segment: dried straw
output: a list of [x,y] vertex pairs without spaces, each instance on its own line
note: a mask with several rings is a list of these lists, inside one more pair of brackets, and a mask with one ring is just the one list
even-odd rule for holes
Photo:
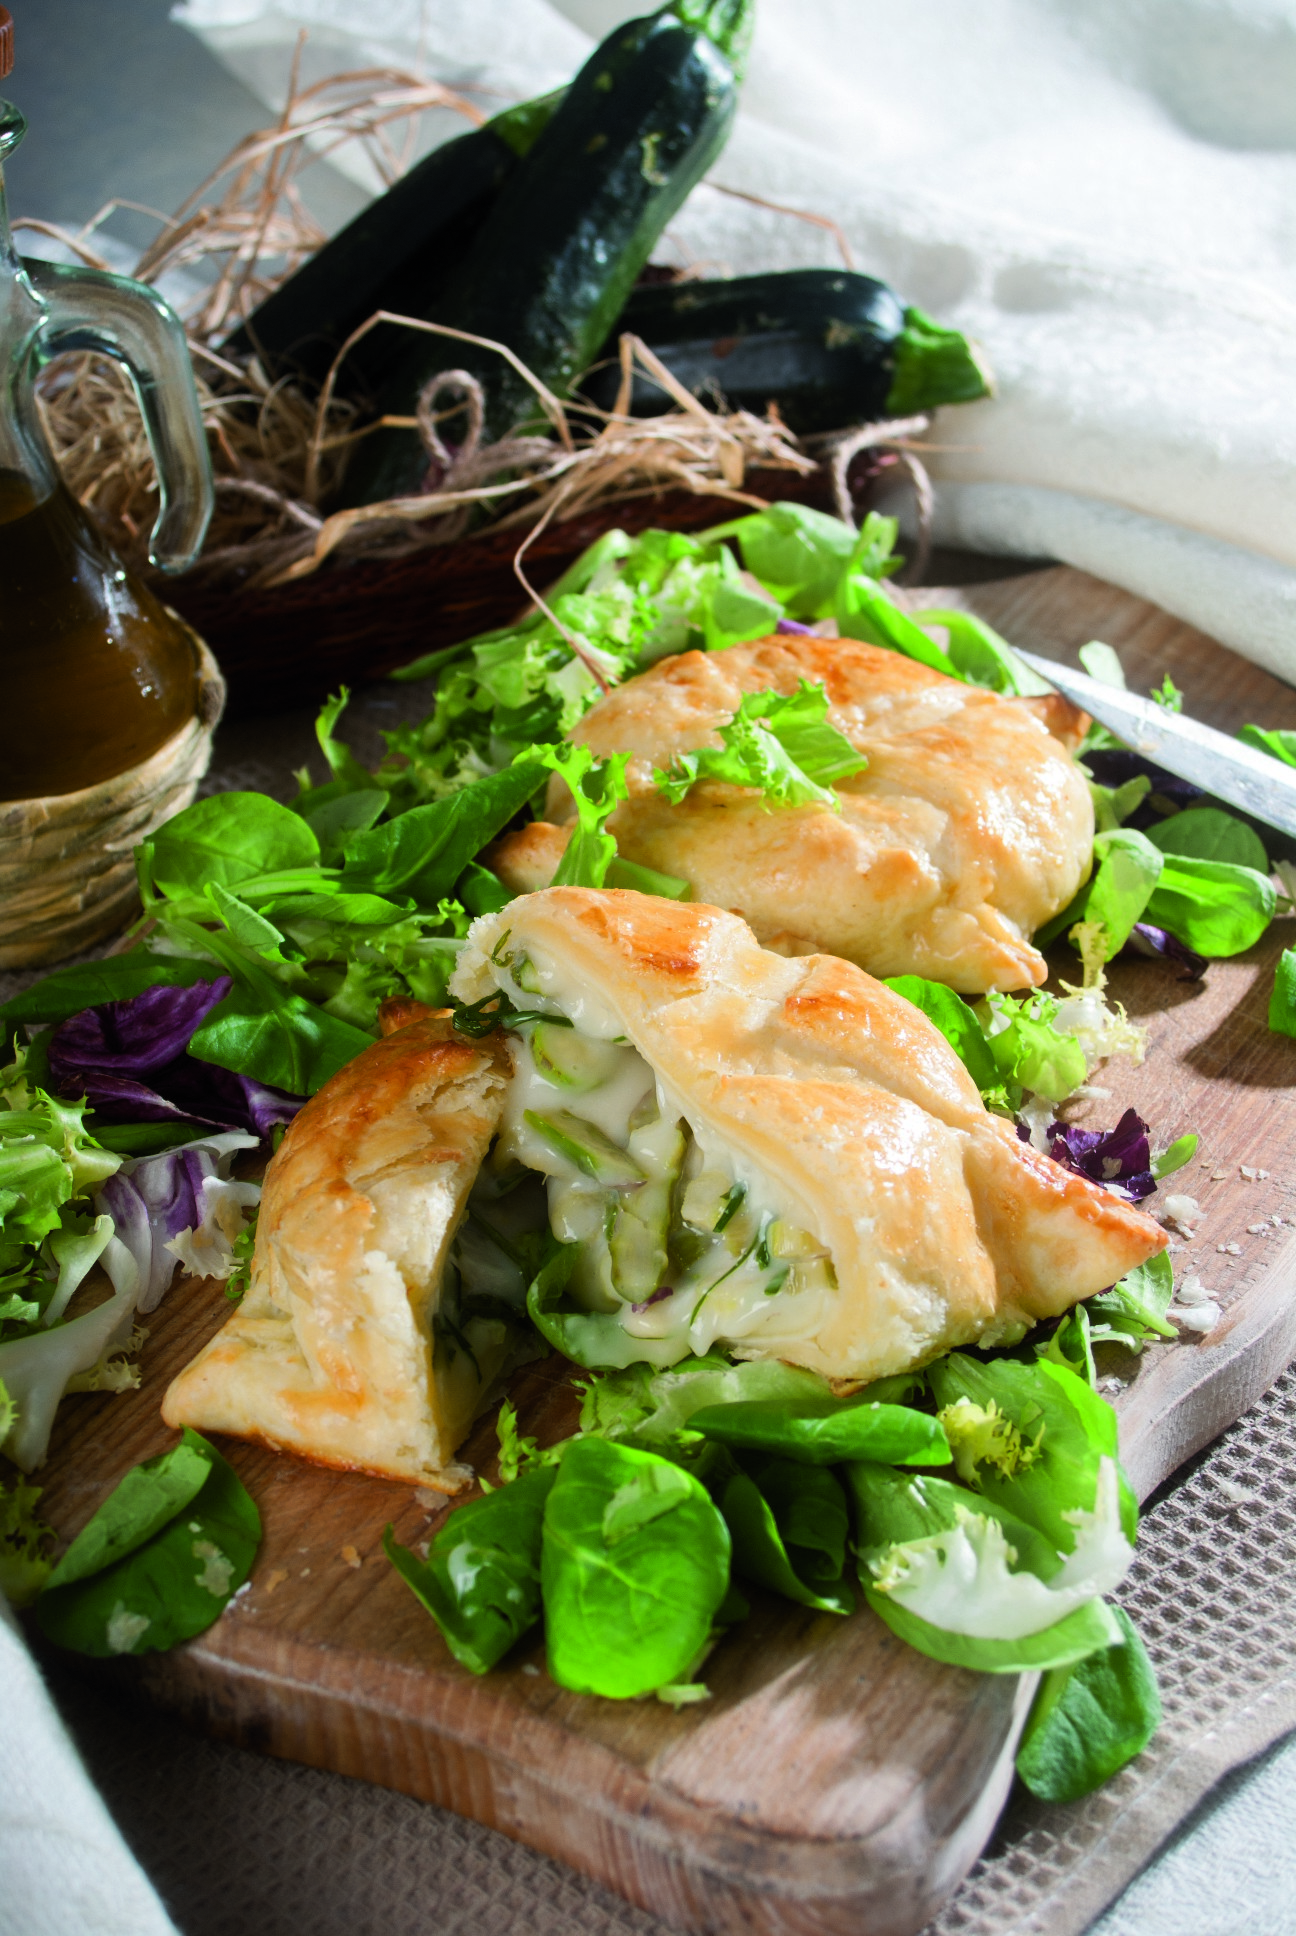
[[[156,214],[160,231],[131,272],[147,283],[179,270],[200,271],[206,283],[184,317],[216,479],[216,508],[197,574],[219,586],[274,586],[309,576],[329,560],[402,554],[455,541],[488,518],[490,530],[529,525],[533,537],[553,520],[669,489],[762,507],[743,484],[753,465],[807,476],[817,465],[776,417],[704,409],[635,336],[620,339],[621,392],[611,412],[562,402],[505,345],[416,318],[379,311],[345,343],[318,397],[293,381],[272,381],[255,357],[234,356],[220,346],[237,325],[326,239],[302,202],[297,179],[311,161],[358,140],[389,183],[410,163],[418,115],[430,108],[450,109],[479,124],[481,109],[444,86],[395,69],[362,69],[302,88],[298,84],[299,41],[284,110],[273,127],[246,137],[169,219]],[[40,378],[39,397],[46,426],[69,487],[96,514],[123,555],[142,569],[156,509],[157,477],[128,381],[120,366],[91,354],[57,360]],[[483,400],[478,380],[450,363],[423,387],[414,417],[359,424],[354,405],[338,396],[338,372],[355,343],[383,323],[490,350],[510,362],[534,392],[549,434],[511,435],[494,444],[482,444]],[[323,512],[357,440],[385,424],[417,429],[430,459],[421,494],[327,515]],[[914,465],[909,439],[925,422],[911,420],[851,433],[850,452],[832,466],[838,498],[847,504],[845,466],[856,449],[886,445]],[[95,231],[121,202],[111,202],[76,235],[34,218],[18,218],[13,226],[58,238],[91,267],[108,267],[94,247]],[[635,369],[661,386],[676,407],[653,419],[632,419],[627,410]],[[466,414],[463,443],[447,447],[439,425]],[[921,504],[926,474],[914,472]],[[826,219],[784,210],[828,228]]]

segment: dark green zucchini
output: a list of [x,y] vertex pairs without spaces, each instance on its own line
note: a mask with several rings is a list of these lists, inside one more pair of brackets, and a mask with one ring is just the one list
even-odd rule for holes
[[[582,392],[602,408],[610,407],[617,390],[616,341],[622,330],[637,333],[690,392],[713,408],[723,403],[762,414],[772,401],[793,432],[810,433],[919,412],[989,394],[989,375],[963,334],[938,325],[916,308],[906,308],[886,285],[868,276],[833,270],[804,270],[720,280],[647,285],[634,289],[603,350],[603,361],[582,384]],[[657,415],[675,406],[658,384],[637,376],[629,408],[636,415]]]
[[[526,161],[506,182],[434,319],[505,344],[552,390],[563,396],[603,342],[666,223],[722,150],[737,104],[735,70],[717,42],[669,9],[625,23],[606,38],[572,83]],[[512,367],[492,352],[421,336],[412,341],[378,394],[382,414],[412,415],[420,388],[439,368],[462,367],[479,377],[486,393],[486,435],[496,437],[537,414],[534,393]],[[417,492],[426,467],[422,443],[412,431],[388,429],[364,441],[351,461],[341,502],[355,504]],[[750,25],[751,0],[727,0],[726,5],[692,8],[737,46]]]
[[[522,104],[435,149],[365,209],[272,293],[226,341],[225,348],[241,355],[256,350],[272,378],[295,376],[321,385],[345,338],[379,308],[417,317],[431,314],[509,175],[533,145],[561,97],[560,91]],[[338,376],[341,395],[370,395],[387,373],[408,335],[394,326],[381,326],[355,346]]]

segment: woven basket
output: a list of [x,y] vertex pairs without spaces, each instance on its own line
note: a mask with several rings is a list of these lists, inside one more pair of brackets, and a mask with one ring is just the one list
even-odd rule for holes
[[170,816],[191,802],[210,761],[212,734],[225,702],[225,681],[213,656],[199,636],[190,633],[200,674],[197,714],[145,761],[112,778],[76,792],[0,805],[0,969],[42,966],[94,945],[124,924],[138,904],[133,848]]
[[[526,530],[519,526],[500,532],[487,531],[399,558],[357,557],[326,565],[309,577],[271,590],[212,584],[201,569],[165,582],[165,596],[212,646],[228,684],[231,716],[277,711],[321,699],[342,684],[377,678],[414,658],[511,621],[526,602],[511,564]],[[617,526],[634,533],[651,526],[682,530],[707,528],[742,510],[723,498],[681,491],[611,502],[586,515],[545,529],[526,554],[527,578],[541,589],[552,581],[602,533]],[[790,470],[750,470],[743,489],[768,500],[793,499],[832,509],[831,482],[823,470],[806,478]]]

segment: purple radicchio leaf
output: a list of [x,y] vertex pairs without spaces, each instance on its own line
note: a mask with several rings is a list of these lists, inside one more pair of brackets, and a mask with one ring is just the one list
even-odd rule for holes
[[1148,957],[1159,957],[1178,964],[1183,970],[1182,980],[1196,982],[1204,977],[1208,964],[1207,959],[1192,951],[1177,937],[1168,931],[1148,923],[1136,923],[1127,939],[1126,946],[1137,954]]
[[810,625],[784,617],[779,620],[775,629],[777,634],[811,635],[813,629]]
[[1133,1108],[1127,1109],[1113,1130],[1102,1132],[1054,1121],[1048,1130],[1049,1154],[1060,1165],[1137,1202],[1155,1191],[1156,1183],[1152,1171],[1148,1126]]
[[105,1123],[157,1121],[193,1122],[198,1128],[241,1128],[265,1139],[276,1125],[290,1121],[302,1100],[188,1055],[186,1047],[197,1026],[233,986],[229,977],[221,976],[186,987],[156,986],[125,1000],[102,1004],[73,1015],[50,1034],[48,1052],[52,1084],[65,1096],[86,1094],[97,1116]]
[[136,1307],[143,1314],[155,1309],[169,1288],[181,1260],[165,1246],[184,1231],[197,1231],[204,1223],[207,1207],[203,1181],[221,1174],[222,1157],[232,1154],[215,1138],[211,1144],[168,1151],[127,1162],[96,1193],[95,1208],[114,1217],[115,1235],[133,1256],[139,1275],[139,1290]]

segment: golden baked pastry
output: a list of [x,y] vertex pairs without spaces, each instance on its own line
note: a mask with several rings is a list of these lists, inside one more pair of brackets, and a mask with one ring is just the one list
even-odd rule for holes
[[223,1328],[170,1386],[162,1407],[166,1422],[256,1439],[324,1463],[421,1483],[437,1484],[517,1336],[505,1317],[466,1315],[459,1307],[451,1248],[475,1180],[500,1120],[511,1067],[508,1043],[501,1034],[473,1044],[455,1037],[443,1012],[418,1019],[380,1040],[343,1068],[296,1116],[266,1173],[249,1289]]
[[[946,677],[895,653],[856,641],[787,635],[713,652],[671,656],[601,698],[571,735],[601,755],[629,751],[631,796],[609,821],[623,858],[690,881],[695,899],[741,913],[764,944],[788,955],[821,950],[851,960],[880,976],[914,972],[968,993],[1039,985],[1048,971],[1030,935],[1070,902],[1089,871],[1094,825],[1088,784],[1067,750],[1080,716],[1064,704],[1007,699]],[[718,733],[748,691],[795,692],[802,679],[826,686],[832,723],[868,758],[866,771],[838,783],[839,815],[815,806],[768,810],[760,793],[706,781],[673,806],[654,788],[651,772],[684,751],[721,744]],[[502,839],[488,858],[506,884],[520,893],[549,883],[569,831],[543,822]],[[570,796],[556,777],[549,793],[549,815],[560,824],[572,815]]]
[[955,1345],[1010,1342],[1037,1320],[1059,1314],[1165,1246],[1165,1233],[1144,1213],[1022,1143],[1010,1123],[989,1113],[955,1052],[918,1009],[853,965],[827,956],[787,958],[761,948],[746,923],[727,911],[622,892],[550,887],[475,921],[451,986],[458,999],[475,1002],[501,988],[515,1005],[553,1018],[520,1028],[497,1158],[545,1171],[553,1234],[579,1247],[567,1296],[602,1319],[605,1362],[672,1362],[722,1343],[745,1357],[779,1357],[832,1377],[866,1380],[918,1366]]

